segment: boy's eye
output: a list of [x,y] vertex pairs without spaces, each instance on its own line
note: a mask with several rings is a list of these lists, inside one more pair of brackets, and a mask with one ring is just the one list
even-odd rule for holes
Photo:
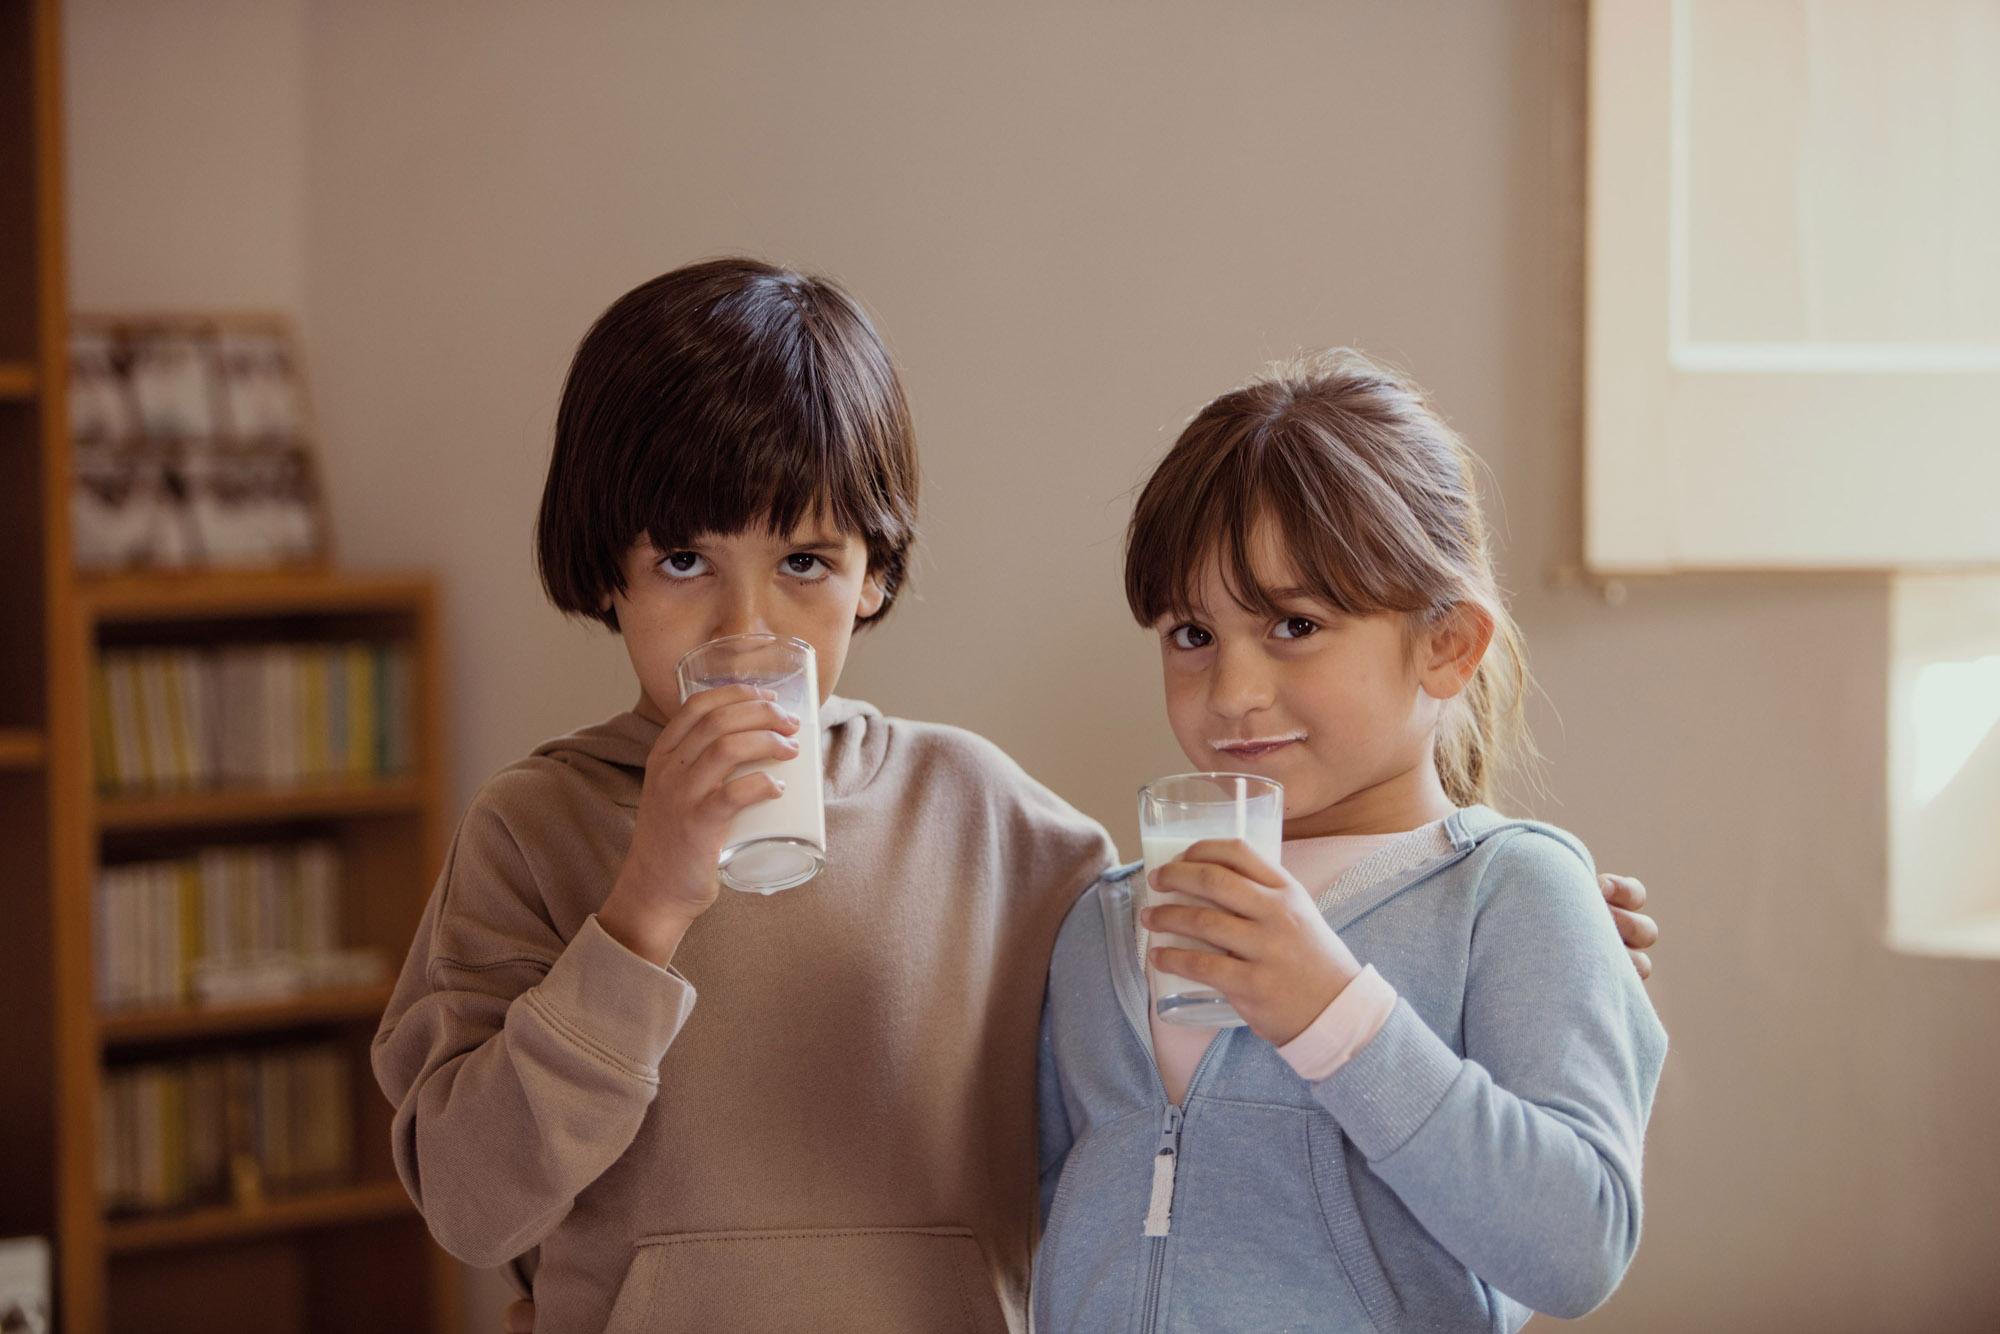
[[668,555],[658,564],[661,571],[669,577],[676,579],[685,579],[697,577],[704,572],[707,563],[704,557],[692,551],[678,551]]
[[784,564],[788,572],[808,582],[824,577],[832,570],[821,557],[808,553],[794,553],[785,557]]
[[1201,627],[1191,624],[1184,624],[1169,630],[1167,638],[1174,647],[1186,650],[1193,650],[1206,647],[1214,641],[1211,633]]
[[1316,622],[1304,617],[1290,617],[1278,623],[1274,630],[1275,637],[1282,639],[1302,639],[1316,632],[1320,627]]

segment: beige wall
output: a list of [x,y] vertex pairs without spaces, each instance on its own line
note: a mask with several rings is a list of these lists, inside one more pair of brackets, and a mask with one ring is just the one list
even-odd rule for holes
[[70,0],[62,6],[69,87],[67,198],[73,305],[82,310],[301,308],[306,289],[306,206],[305,0]]
[[[1129,843],[1133,785],[1179,759],[1158,720],[1153,649],[1127,621],[1117,589],[1118,537],[1133,486],[1202,399],[1296,346],[1350,340],[1411,366],[1490,461],[1502,496],[1503,562],[1549,701],[1535,710],[1552,795],[1536,811],[1582,832],[1606,864],[1647,878],[1669,935],[1653,992],[1675,1041],[1649,1147],[1647,1239],[1627,1285],[1593,1324],[1615,1330],[1973,1329],[2000,1321],[1989,1269],[2000,1216],[2000,1057],[1992,1040],[2000,968],[1889,956],[1881,947],[1885,593],[1876,584],[1836,579],[1694,579],[1636,586],[1622,607],[1553,587],[1546,573],[1575,551],[1581,318],[1581,4],[1574,3],[675,6],[306,3],[262,27],[272,78],[303,68],[304,151],[245,129],[244,160],[269,159],[275,232],[244,247],[230,189],[195,201],[157,160],[128,173],[115,140],[143,115],[157,137],[211,126],[205,106],[138,102],[113,84],[152,58],[142,34],[185,46],[256,6],[182,5],[188,32],[102,0],[72,7],[77,291],[94,304],[241,301],[246,257],[269,269],[249,297],[304,302],[342,550],[351,563],[435,568],[447,584],[458,796],[543,736],[624,707],[633,690],[616,641],[554,617],[535,588],[528,537],[565,357],[591,317],[633,282],[691,258],[737,248],[834,272],[875,310],[909,378],[928,470],[928,537],[913,596],[858,654],[842,687],[896,711],[959,722],[989,733]],[[167,251],[140,219],[160,207],[194,221]],[[264,77],[239,76],[244,97],[263,108],[273,94]],[[158,288],[161,266],[210,280]]]

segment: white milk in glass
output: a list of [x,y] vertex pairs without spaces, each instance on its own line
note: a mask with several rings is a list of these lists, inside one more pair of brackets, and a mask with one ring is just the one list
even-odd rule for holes
[[804,642],[779,640],[766,636],[742,636],[702,646],[683,660],[680,682],[684,699],[700,691],[732,685],[751,685],[774,691],[777,703],[800,719],[800,728],[792,735],[800,750],[785,760],[753,762],[734,771],[729,781],[757,772],[770,772],[785,785],[777,797],[759,801],[738,812],[727,829],[720,859],[721,880],[732,889],[768,894],[806,883],[822,869],[826,854],[819,697],[815,656]]
[[[802,720],[793,737],[799,744],[798,754],[786,760],[760,762],[745,766],[738,775],[768,770],[785,785],[778,797],[751,805],[738,813],[728,829],[721,862],[725,877],[735,887],[768,893],[787,886],[795,873],[809,877],[817,871],[826,846],[823,795],[822,740],[819,721],[819,699],[815,668],[809,661],[802,698],[788,698],[781,689],[779,702]],[[808,865],[802,844],[822,854]]]
[[[1149,833],[1142,838],[1142,854],[1149,883],[1145,898],[1148,908],[1173,905],[1210,906],[1206,901],[1150,888],[1150,876],[1198,842],[1210,839],[1242,839],[1261,857],[1274,866],[1281,865],[1282,827],[1270,821],[1253,822],[1241,832],[1231,816],[1226,815],[1196,826],[1176,825],[1170,833]],[[1154,1003],[1173,997],[1211,998],[1221,1006],[1219,995],[1210,987],[1157,969],[1152,963],[1151,948],[1159,947],[1194,949],[1212,953],[1211,946],[1166,932],[1149,932],[1146,964]]]

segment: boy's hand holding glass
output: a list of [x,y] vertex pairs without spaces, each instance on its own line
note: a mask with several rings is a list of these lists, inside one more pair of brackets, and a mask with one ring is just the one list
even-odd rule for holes
[[633,951],[662,966],[671,958],[686,930],[719,896],[718,860],[732,819],[746,807],[777,798],[783,790],[781,781],[762,770],[731,778],[747,763],[787,760],[799,752],[799,718],[778,704],[771,690],[741,684],[704,691],[689,698],[672,716],[649,752],[632,842],[613,890],[598,913],[600,925]]
[[1153,872],[1149,880],[1158,889],[1203,901],[1200,906],[1169,905],[1145,910],[1141,922],[1149,930],[1190,938],[1222,953],[1167,947],[1152,949],[1156,968],[1216,988],[1257,1035],[1277,1046],[1294,1040],[1362,970],[1362,966],[1320,913],[1312,897],[1296,879],[1234,839],[1211,839],[1193,845],[1178,859]]

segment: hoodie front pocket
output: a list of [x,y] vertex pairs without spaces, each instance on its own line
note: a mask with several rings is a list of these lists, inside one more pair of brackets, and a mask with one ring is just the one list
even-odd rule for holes
[[1376,1330],[1388,1330],[1400,1327],[1394,1292],[1366,1231],[1348,1173],[1345,1135],[1328,1116],[1314,1114],[1308,1125],[1308,1156],[1320,1217],[1330,1244],[1349,1283]]
[[952,1227],[801,1229],[664,1234],[639,1239],[605,1334],[677,1334],[739,1329],[782,1334],[930,1334],[935,1331],[961,1331],[965,1334],[1005,1334],[1006,1326],[987,1264],[970,1229]]

